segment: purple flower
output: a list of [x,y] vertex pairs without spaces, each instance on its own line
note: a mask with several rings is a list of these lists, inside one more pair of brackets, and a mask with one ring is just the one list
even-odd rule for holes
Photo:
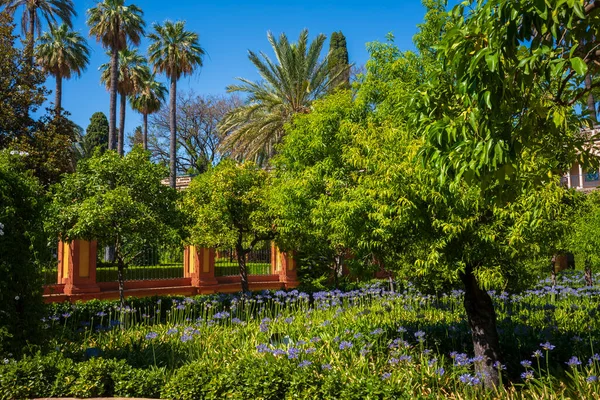
[[398,364],[399,360],[400,359],[394,358],[390,358],[392,359],[388,360],[388,363],[393,365]]
[[269,351],[269,349],[267,345],[265,344],[259,344],[257,345],[256,346],[256,350],[260,353],[270,352]]
[[567,365],[573,368],[574,367],[578,366],[582,364],[578,357],[574,356],[570,358],[569,361],[566,362]]
[[346,341],[342,341],[339,346],[339,349],[342,350],[348,349],[353,347],[353,344],[350,342]]
[[321,338],[317,336],[316,336],[310,339],[311,344],[312,343],[316,343],[322,340],[321,339]]
[[441,368],[436,369],[435,373],[439,376],[443,376],[445,374],[445,370],[443,367]]
[[553,350],[556,347],[549,342],[544,342],[546,343],[541,343],[540,345],[544,350],[549,351]]
[[107,313],[102,311],[98,312],[96,315],[99,317],[103,317],[107,315]]
[[401,328],[400,326],[397,330],[397,332],[401,333],[405,333],[407,331],[406,328],[405,328],[401,326]]
[[383,329],[379,328],[378,328],[374,330],[369,334],[373,335],[377,335],[383,333]]
[[329,364],[322,364],[321,368],[324,370],[331,370],[332,368],[333,367]]
[[524,367],[527,368],[531,367],[532,363],[532,362],[528,360],[524,360],[519,363]]
[[543,358],[543,352],[542,354],[541,350],[535,350],[532,355],[533,357],[538,358]]
[[412,356],[408,355],[402,355],[399,357],[399,361],[405,361],[410,363],[412,360]]
[[586,381],[591,383],[592,382],[596,382],[598,381],[598,377],[594,375],[592,375],[588,377],[587,376]]
[[313,347],[309,348],[308,347],[305,351],[306,354],[311,354],[315,352],[317,350]]
[[288,359],[297,359],[300,353],[300,349],[299,349],[292,347],[288,350]]
[[152,340],[158,337],[158,334],[155,332],[150,332],[145,336],[146,340]]
[[426,333],[420,330],[416,332],[415,331],[414,335],[417,340],[417,341],[421,342],[424,341],[424,340]]
[[301,362],[297,366],[301,368],[309,366],[313,363],[311,361],[305,360]]
[[528,381],[534,378],[533,371],[527,371],[522,373],[521,374],[521,378],[526,381]]
[[65,313],[64,314],[63,312],[62,317],[66,319],[70,317],[72,314],[67,312]]
[[188,334],[183,334],[181,338],[181,342],[185,343],[186,342],[192,340],[192,336]]
[[387,372],[387,373],[382,374],[381,378],[383,379],[381,380],[386,380],[390,378],[391,377],[391,373]]
[[232,317],[231,323],[234,324],[241,324],[242,322],[242,320],[238,318],[234,317],[233,319]]
[[497,361],[493,363],[493,367],[500,371],[501,370],[506,370],[506,366],[502,364],[498,361]]
[[284,320],[287,324],[291,324],[293,322],[294,318],[293,317],[289,317]]
[[459,376],[459,380],[463,383],[468,385],[469,386],[474,386],[479,384],[480,383],[480,379],[474,376],[472,376],[469,374],[464,374]]

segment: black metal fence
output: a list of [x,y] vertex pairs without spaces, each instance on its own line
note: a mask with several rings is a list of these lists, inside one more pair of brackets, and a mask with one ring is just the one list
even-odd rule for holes
[[[265,246],[262,248],[253,250],[246,255],[246,264],[248,272],[248,275],[267,275],[271,274],[271,246]],[[230,276],[239,275],[239,268],[236,251],[232,249],[225,249],[221,250],[217,249],[215,257],[215,276]]]
[[[166,247],[158,247],[148,248],[141,252],[125,270],[125,280],[131,281],[138,280],[175,279],[183,277],[183,247]],[[106,254],[105,248],[99,248],[99,252],[100,259],[97,264],[96,277],[96,282],[112,282],[118,280],[118,268],[115,262],[104,261],[110,258],[110,254]]]

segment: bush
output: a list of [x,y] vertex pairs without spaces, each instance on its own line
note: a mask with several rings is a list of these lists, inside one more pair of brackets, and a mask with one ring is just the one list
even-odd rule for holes
[[40,336],[38,332],[42,309],[42,276],[38,261],[45,245],[41,215],[43,206],[42,190],[37,181],[22,168],[19,155],[11,155],[5,150],[0,152],[0,357],[7,356],[9,351],[15,353],[27,343]]

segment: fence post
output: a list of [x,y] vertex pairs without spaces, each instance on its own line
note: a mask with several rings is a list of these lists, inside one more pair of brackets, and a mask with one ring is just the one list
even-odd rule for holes
[[279,281],[283,284],[286,289],[298,287],[299,283],[297,276],[296,263],[294,252],[282,252],[272,243],[272,264],[271,262],[272,273],[279,274]]
[[184,276],[191,278],[191,285],[197,288],[198,291],[204,293],[211,293],[215,291],[218,284],[218,282],[215,277],[215,250],[211,248],[199,248],[195,246],[186,246],[184,253]]
[[74,240],[71,242],[67,242],[59,241],[58,258],[58,284],[64,284],[64,293],[68,295],[80,293],[96,293],[101,291],[96,282],[97,241]]

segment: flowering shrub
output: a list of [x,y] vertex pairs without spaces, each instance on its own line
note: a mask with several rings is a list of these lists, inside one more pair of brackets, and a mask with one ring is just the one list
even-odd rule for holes
[[[296,291],[261,292],[245,298],[234,295],[216,295],[188,298],[174,297],[132,300],[123,313],[114,301],[53,305],[43,322],[50,337],[45,356],[36,356],[38,370],[31,358],[18,360],[8,357],[0,366],[0,392],[8,398],[60,396],[137,396],[182,399],[211,398],[331,398],[342,399],[428,397],[482,398],[485,394],[476,365],[482,360],[472,356],[470,336],[463,312],[461,291],[435,296],[420,293],[409,285],[405,291],[392,293],[376,285],[348,292],[335,291],[307,294]],[[600,338],[600,322],[597,317],[599,287],[586,288],[581,284],[579,275],[565,274],[556,287],[546,286],[547,282],[522,293],[492,293],[498,312],[498,325],[505,357],[503,362],[494,366],[502,373],[503,385],[496,397],[513,399],[515,395],[542,398],[591,398],[599,391],[600,355],[596,354]]]

